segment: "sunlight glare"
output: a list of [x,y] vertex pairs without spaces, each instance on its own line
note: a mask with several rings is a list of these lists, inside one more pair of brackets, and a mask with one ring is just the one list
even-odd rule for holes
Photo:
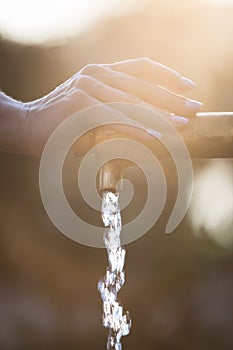
[[193,197],[190,209],[191,222],[195,232],[199,235],[203,233],[208,235],[220,244],[225,245],[233,242],[232,227],[231,229],[233,214],[233,188],[232,169],[232,165],[223,160],[212,160],[212,161],[208,168],[204,170],[196,177]]
[[31,43],[39,43],[51,39],[56,39],[73,35],[88,28],[93,22],[107,14],[121,13],[134,8],[143,3],[143,1],[135,0],[61,0],[8,0],[1,3],[0,20],[0,32],[2,36],[17,41]]

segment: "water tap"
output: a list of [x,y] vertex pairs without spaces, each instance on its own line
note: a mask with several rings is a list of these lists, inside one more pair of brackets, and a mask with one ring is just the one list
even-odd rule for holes
[[[113,159],[105,163],[100,169],[97,176],[97,184],[98,190],[101,194],[105,191],[117,192],[117,187],[122,190],[122,183],[120,182],[124,177],[124,173],[127,168],[132,165],[132,162],[120,158],[116,158],[118,159]],[[85,155],[88,151],[99,143],[106,141],[113,138],[126,137],[127,135],[105,127],[103,128],[99,127],[84,135],[78,140],[78,145],[74,147],[74,152],[76,156],[81,157]]]
[[[191,117],[189,123],[183,127],[180,133],[188,149],[191,158],[225,158],[233,156],[233,112],[206,112],[204,113],[200,113],[195,117]],[[118,182],[123,179],[125,170],[130,166],[132,166],[132,162],[122,159],[117,158],[109,161],[102,166],[98,173],[97,185],[100,193],[107,191],[116,192]],[[84,155],[93,147],[99,143],[117,137],[127,137],[126,134],[119,133],[112,129],[99,127],[81,137],[78,141],[78,146],[73,148],[75,155],[79,157]],[[153,138],[148,145],[158,158],[168,157],[162,148],[160,142]]]

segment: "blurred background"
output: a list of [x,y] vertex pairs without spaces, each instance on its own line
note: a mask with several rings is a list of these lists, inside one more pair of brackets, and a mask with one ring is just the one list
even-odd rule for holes
[[[204,102],[204,111],[233,111],[233,44],[233,0],[112,0],[20,1],[9,0],[1,3],[0,22],[0,87],[8,94],[25,102],[44,95],[88,63],[106,63],[129,58],[146,56],[170,66],[196,82],[197,87],[191,96]],[[120,295],[124,308],[130,310],[133,321],[132,333],[122,341],[126,349],[220,350],[233,349],[233,194],[232,159],[193,160],[195,176],[193,198],[189,211],[181,224],[171,236],[163,233],[177,190],[171,167],[167,205],[161,218],[151,230],[139,240],[127,246],[126,283]],[[38,180],[39,158],[2,154],[0,156],[1,165],[0,180],[1,197],[0,202],[0,349],[51,349],[104,349],[107,332],[101,325],[102,306],[97,287],[98,279],[104,275],[107,262],[105,251],[80,245],[68,239],[57,230],[50,221],[43,207],[40,197]],[[76,210],[88,219],[99,220],[96,213],[89,214],[78,193],[75,198]],[[145,191],[140,178],[135,185],[135,198],[133,206],[138,207]],[[74,173],[68,171],[65,180],[68,193],[72,193]]]

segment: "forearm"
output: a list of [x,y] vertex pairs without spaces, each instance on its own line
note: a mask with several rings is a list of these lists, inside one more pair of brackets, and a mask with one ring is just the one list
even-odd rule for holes
[[0,151],[4,152],[17,153],[27,153],[27,149],[25,137],[24,133],[26,120],[26,110],[23,103],[12,98],[6,95],[0,91]]

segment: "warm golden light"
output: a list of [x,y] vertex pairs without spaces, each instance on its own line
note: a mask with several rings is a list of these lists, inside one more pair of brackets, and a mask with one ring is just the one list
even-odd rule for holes
[[0,32],[3,36],[17,41],[31,43],[39,43],[51,39],[56,39],[73,35],[85,29],[92,24],[96,20],[107,14],[118,13],[122,11],[126,11],[134,6],[145,2],[137,0],[88,0],[38,0],[10,0],[1,2],[0,19]]
[[195,184],[193,198],[190,213],[192,225],[197,234],[201,234],[203,233],[208,235],[220,244],[225,246],[233,244],[232,222],[233,218],[233,189],[232,166],[232,162],[224,160],[212,160],[209,166],[198,175],[195,181]]

